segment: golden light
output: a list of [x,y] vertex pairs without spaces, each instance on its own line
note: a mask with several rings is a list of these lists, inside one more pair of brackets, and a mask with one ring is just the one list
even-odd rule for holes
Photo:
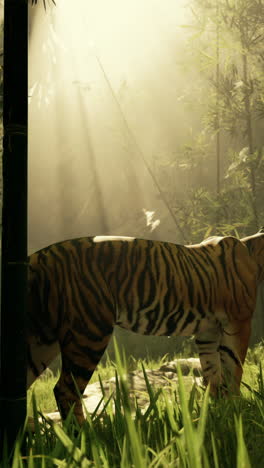
[[146,164],[159,152],[173,146],[178,134],[175,122],[183,111],[179,102],[176,110],[175,103],[180,94],[180,83],[182,79],[175,64],[177,60],[177,41],[182,33],[179,26],[185,19],[184,1],[158,0],[57,0],[57,6],[48,5],[46,13],[41,5],[29,9],[30,19],[29,42],[29,252],[50,243],[70,237],[111,233],[119,235],[142,236],[147,223],[146,213],[154,211],[152,236],[175,241],[175,226],[159,194]]

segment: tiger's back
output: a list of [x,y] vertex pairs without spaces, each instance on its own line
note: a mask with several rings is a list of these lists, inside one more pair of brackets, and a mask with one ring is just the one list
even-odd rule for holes
[[[255,305],[257,284],[256,279],[257,271],[256,262],[251,258],[247,246],[235,238],[213,238],[195,246],[181,246],[169,243],[130,238],[108,238],[97,237],[75,239],[58,243],[43,249],[30,257],[30,281],[31,289],[29,304],[29,343],[52,347],[58,340],[62,356],[62,370],[61,377],[55,389],[55,394],[63,416],[67,414],[69,402],[76,402],[75,414],[82,421],[82,409],[71,378],[72,372],[82,393],[109,341],[115,324],[141,334],[168,335],[196,335],[198,347],[202,350],[200,355],[211,354],[211,360],[200,361],[205,369],[205,378],[215,385],[223,380],[217,354],[224,328],[231,327],[250,321]],[[234,343],[223,345],[228,356],[225,360],[231,360],[230,368],[239,367],[238,378],[241,373],[240,361],[244,360],[244,346],[233,351]],[[39,363],[34,364],[33,348],[30,344],[29,354],[34,376],[41,371]],[[36,319],[36,310],[40,311]],[[44,362],[38,356],[38,362]],[[209,377],[216,374],[216,378]]]

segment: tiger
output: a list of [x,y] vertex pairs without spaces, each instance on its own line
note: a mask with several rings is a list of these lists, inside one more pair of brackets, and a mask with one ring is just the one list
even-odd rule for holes
[[172,243],[128,237],[106,236],[85,237],[62,241],[41,249],[29,257],[27,332],[28,361],[27,384],[28,388],[60,352],[62,361],[60,377],[54,389],[54,393],[62,419],[66,418],[72,405],[74,414],[79,424],[85,421],[80,396],[84,391],[111,338],[115,325],[143,335],[172,336],[194,336],[198,351],[205,385],[210,384],[210,394],[217,396],[219,392],[239,394],[244,362],[250,338],[252,316],[255,308],[258,285],[264,280],[264,227],[256,234],[239,240],[235,236],[212,237],[194,245],[180,245]]

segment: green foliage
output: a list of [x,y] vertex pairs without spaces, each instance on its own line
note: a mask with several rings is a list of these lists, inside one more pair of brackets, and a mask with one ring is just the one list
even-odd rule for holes
[[[264,0],[192,0],[191,5],[194,20],[188,26],[190,33],[186,46],[184,68],[189,64],[192,71],[198,71],[185,100],[186,108],[192,107],[194,113],[201,112],[200,127],[195,133],[190,129],[190,138],[175,155],[166,157],[166,165],[161,161],[156,164],[156,173],[163,173],[164,192],[172,207],[183,233],[185,242],[196,242],[211,234],[229,234],[242,236],[254,233],[263,224],[264,210],[263,196],[264,180],[264,142],[263,133],[264,101],[263,57],[264,24],[263,20]],[[169,185],[167,181],[173,179],[172,172],[176,183]]]
[[258,366],[264,358],[264,340],[262,340],[256,345],[248,350],[247,354],[247,358],[246,362],[251,366],[253,364],[257,365]]
[[30,388],[27,393],[27,410],[29,415],[32,416],[33,414],[33,410],[34,394],[37,395],[38,407],[40,411],[45,412],[50,412],[55,411],[56,405],[55,398],[53,394],[53,389],[58,379],[59,375],[52,377],[42,377],[35,382]]
[[[225,177],[222,181],[222,188],[219,194],[205,187],[201,187],[194,189],[190,189],[186,194],[186,198],[182,201],[174,208],[185,235],[189,242],[199,242],[202,238],[206,238],[210,235],[233,235],[241,237],[254,233],[256,230],[253,204],[256,208],[260,225],[264,215],[263,193],[264,181],[264,153],[261,148],[249,156],[248,152],[248,148],[243,148],[240,152],[230,151],[229,160],[230,164],[227,168]],[[255,184],[255,197],[253,197],[251,186],[252,170],[254,174]]]
[[[5,452],[0,468],[35,467],[47,468],[56,466],[76,468],[105,467],[149,467],[153,468],[164,467],[216,467],[225,466],[225,468],[262,466],[264,451],[262,442],[264,433],[263,419],[264,415],[264,391],[262,370],[260,365],[256,366],[254,361],[263,362],[263,344],[250,351],[247,360],[244,380],[248,382],[242,396],[225,400],[212,400],[208,393],[194,387],[187,392],[178,368],[179,388],[168,394],[163,388],[154,389],[149,383],[145,372],[146,386],[150,402],[144,410],[138,406],[132,409],[129,397],[126,376],[126,365],[117,350],[116,378],[117,388],[116,394],[103,411],[97,411],[92,415],[87,414],[87,421],[80,430],[71,414],[62,427],[38,421],[38,406],[34,400],[35,433],[27,432],[23,444],[21,438],[17,441],[11,461]],[[254,372],[248,373],[253,366]]]

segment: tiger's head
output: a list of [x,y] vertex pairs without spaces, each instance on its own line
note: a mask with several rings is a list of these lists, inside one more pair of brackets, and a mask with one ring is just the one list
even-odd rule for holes
[[258,283],[264,281],[264,227],[262,227],[257,234],[241,239],[241,243],[242,242],[247,246],[250,256],[253,258],[257,265],[258,269],[257,279]]

